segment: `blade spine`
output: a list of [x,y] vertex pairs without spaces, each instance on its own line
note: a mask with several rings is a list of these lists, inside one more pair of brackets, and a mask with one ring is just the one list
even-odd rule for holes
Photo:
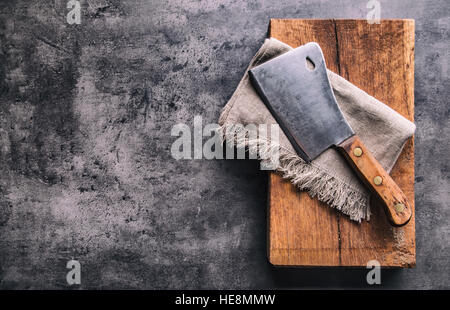
[[[342,117],[346,124],[350,129],[350,130],[352,133],[353,134],[346,138],[347,139],[354,135],[355,135],[355,133],[353,129],[348,122],[338,103],[332,87],[331,84],[331,82],[329,78],[327,64],[326,66],[326,61],[322,50],[320,46],[320,45],[315,42],[313,42],[318,48],[321,54],[323,62],[325,68],[326,78],[327,79],[330,92],[331,92],[332,98],[334,101],[334,103],[337,107],[342,116]],[[339,143],[341,143],[346,140],[344,138],[344,140]]]

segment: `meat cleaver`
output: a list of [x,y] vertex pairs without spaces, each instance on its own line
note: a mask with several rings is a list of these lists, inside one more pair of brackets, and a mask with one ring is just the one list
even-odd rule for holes
[[408,223],[412,215],[411,207],[407,200],[406,196],[354,132],[343,115],[337,103],[328,78],[325,61],[320,47],[316,42],[311,42],[257,66],[248,72],[253,85],[264,102],[280,126],[300,157],[309,163],[330,147],[334,147],[341,152],[366,185],[380,200],[383,204],[389,221],[393,226],[402,226]]

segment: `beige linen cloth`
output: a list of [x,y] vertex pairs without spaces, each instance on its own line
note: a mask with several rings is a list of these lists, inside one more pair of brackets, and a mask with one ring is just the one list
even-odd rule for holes
[[[276,170],[301,190],[307,191],[311,197],[316,197],[321,201],[339,210],[350,217],[353,221],[370,220],[369,192],[337,151],[332,148],[323,153],[309,164],[305,162],[299,157],[282,131],[280,130],[279,144],[277,148],[279,160]],[[328,70],[328,75],[337,101],[344,115],[351,126],[382,166],[389,172],[398,158],[407,139],[411,137],[416,129],[414,124],[387,106],[338,75]],[[273,38],[265,40],[262,46],[253,58],[245,74],[231,98],[224,108],[219,120],[220,130],[223,138],[228,141],[234,139],[227,135],[228,129],[238,124],[245,126],[249,124],[276,124],[275,120],[253,88],[249,79],[248,70],[262,63],[291,50],[291,47]],[[249,141],[245,140],[242,146],[250,148]],[[265,142],[258,136],[256,144]]]

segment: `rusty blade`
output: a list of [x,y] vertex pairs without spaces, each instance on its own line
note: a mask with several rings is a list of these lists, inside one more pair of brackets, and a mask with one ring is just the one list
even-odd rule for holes
[[314,159],[331,146],[337,145],[353,135],[353,131],[345,119],[337,103],[328,78],[325,61],[320,47],[317,43],[311,42],[275,58],[250,70],[249,73],[252,83],[262,99],[273,115],[299,155],[308,162]]

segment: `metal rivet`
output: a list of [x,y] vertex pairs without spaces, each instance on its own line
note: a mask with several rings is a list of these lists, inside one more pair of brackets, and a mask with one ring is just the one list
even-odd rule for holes
[[382,181],[382,177],[378,176],[376,176],[376,178],[375,176],[373,180],[375,184],[376,185],[381,185],[383,180]]
[[403,212],[405,208],[404,204],[400,203],[399,203],[394,206],[394,207],[397,212]]
[[363,152],[361,148],[357,147],[353,150],[353,152],[356,157],[360,157],[361,156]]

